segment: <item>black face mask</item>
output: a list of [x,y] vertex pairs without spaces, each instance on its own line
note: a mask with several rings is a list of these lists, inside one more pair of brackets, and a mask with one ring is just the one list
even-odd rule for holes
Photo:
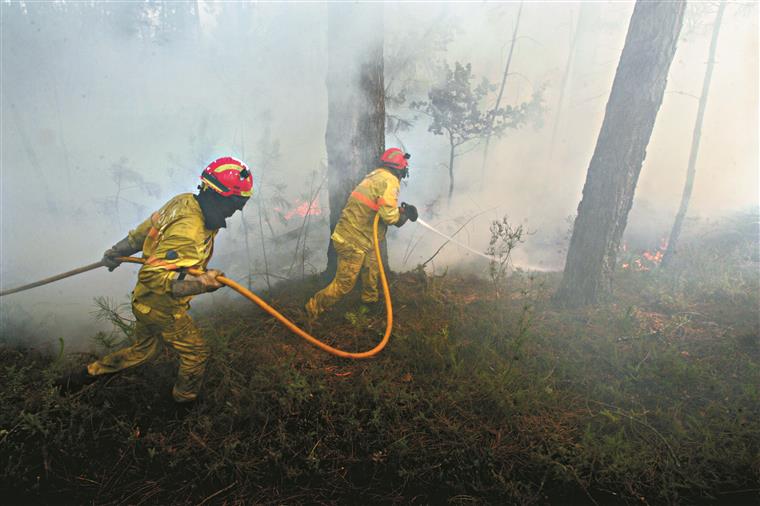
[[212,230],[222,228],[226,228],[226,219],[230,217],[238,210],[242,210],[248,199],[246,197],[234,196],[225,197],[212,190],[202,190],[199,194],[195,196],[198,201],[202,211],[206,228]]

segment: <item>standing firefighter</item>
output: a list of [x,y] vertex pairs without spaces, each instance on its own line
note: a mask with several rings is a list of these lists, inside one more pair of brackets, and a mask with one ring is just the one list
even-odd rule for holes
[[209,347],[188,313],[190,299],[195,295],[213,291],[223,286],[215,277],[223,274],[213,268],[196,277],[185,272],[190,268],[205,270],[212,255],[214,239],[219,229],[226,227],[226,219],[243,208],[252,193],[253,182],[251,173],[244,163],[231,157],[215,159],[201,174],[202,183],[198,195],[184,193],[173,198],[104,254],[103,260],[112,272],[120,263],[116,257],[128,256],[141,251],[146,260],[138,275],[138,281],[132,293],[132,310],[136,319],[133,345],[110,354],[88,365],[80,371],[59,380],[58,384],[65,393],[75,391],[103,376],[142,364],[157,355],[164,343],[169,345],[180,355],[178,376],[172,392],[174,400],[179,403],[191,402],[197,398],[209,354]]
[[379,300],[378,283],[379,268],[373,249],[373,222],[377,212],[381,219],[378,231],[378,240],[382,242],[388,225],[402,226],[407,220],[416,221],[418,215],[416,207],[405,203],[398,207],[398,195],[401,179],[408,176],[408,161],[410,155],[397,148],[392,148],[385,151],[380,159],[381,165],[366,176],[350,195],[331,237],[338,258],[336,275],[329,285],[314,295],[306,304],[306,310],[310,319],[315,319],[323,312],[352,290],[361,271],[362,275],[362,293],[361,298],[364,303],[374,303]]

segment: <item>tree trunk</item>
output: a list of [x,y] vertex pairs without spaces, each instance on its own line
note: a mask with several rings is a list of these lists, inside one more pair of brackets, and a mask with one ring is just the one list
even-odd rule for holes
[[[331,233],[337,223],[341,212],[352,190],[368,172],[376,167],[385,145],[385,117],[383,71],[383,4],[328,3],[328,67],[327,72],[328,118],[325,137],[328,162],[328,184]],[[337,267],[337,257],[330,240],[328,251],[326,276],[333,277]]]
[[652,130],[665,90],[669,68],[673,58],[684,15],[685,2],[659,1],[638,1],[635,6],[608,102],[603,123],[589,167],[567,256],[563,279],[554,300],[566,306],[577,306],[596,303],[610,294],[617,253]]
[[588,5],[582,2],[579,8],[578,20],[574,31],[563,75],[562,82],[559,89],[559,96],[554,121],[550,143],[550,159],[552,159],[554,154],[556,141],[556,136],[560,122],[564,99],[573,63],[579,46],[578,41],[580,32],[583,26],[584,14],[588,16]]
[[701,132],[715,60],[715,56],[722,18],[726,5],[726,0],[720,2],[714,23],[706,70],[694,128],[685,184],[679,209],[676,215],[662,263],[663,267],[669,265],[677,251],[677,246],[683,224],[688,207],[694,183],[696,168],[696,164],[701,138]]
[[494,118],[494,114],[499,108],[502,98],[511,63],[513,52],[515,46],[520,20],[523,4],[521,0],[518,10],[515,25],[512,36],[511,43],[506,62],[497,99],[492,111],[487,131],[485,142],[481,172],[481,191],[485,186],[486,167],[491,135],[491,130],[493,126]]
[[252,291],[252,257],[251,253],[249,237],[248,232],[248,225],[247,221],[245,217],[245,209],[241,209],[240,214],[241,224],[243,231],[245,248],[246,254],[247,276],[247,288]]
[[450,181],[449,179],[448,200],[448,204],[450,205],[452,199],[454,183],[454,170],[455,146],[452,141],[450,144],[450,153],[449,168],[448,166],[449,171],[449,175]]

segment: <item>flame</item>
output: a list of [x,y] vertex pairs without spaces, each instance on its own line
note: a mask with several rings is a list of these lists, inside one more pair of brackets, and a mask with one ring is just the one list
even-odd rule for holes
[[653,253],[649,251],[645,251],[642,255],[645,259],[653,263],[658,264],[660,263],[663,257],[663,251],[659,250],[654,253]]
[[304,217],[311,215],[321,215],[322,213],[321,209],[319,206],[318,202],[315,200],[310,202],[308,201],[303,201],[294,208],[284,214],[284,219],[289,220],[295,216]]
[[[653,251],[645,250],[639,258],[635,258],[630,261],[621,262],[621,268],[625,270],[630,269],[636,271],[648,271],[658,266],[662,261],[665,252],[667,248],[667,239],[661,238],[659,247]],[[624,242],[622,248],[623,252],[627,251],[627,247]]]

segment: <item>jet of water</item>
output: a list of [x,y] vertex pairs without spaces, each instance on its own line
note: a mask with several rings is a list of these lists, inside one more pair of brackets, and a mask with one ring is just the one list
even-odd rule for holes
[[436,229],[426,222],[419,217],[416,222],[431,231],[445,238],[449,241],[457,245],[466,249],[471,252],[476,254],[490,261],[498,262],[497,258],[483,253],[476,250],[460,242],[440,231]]

